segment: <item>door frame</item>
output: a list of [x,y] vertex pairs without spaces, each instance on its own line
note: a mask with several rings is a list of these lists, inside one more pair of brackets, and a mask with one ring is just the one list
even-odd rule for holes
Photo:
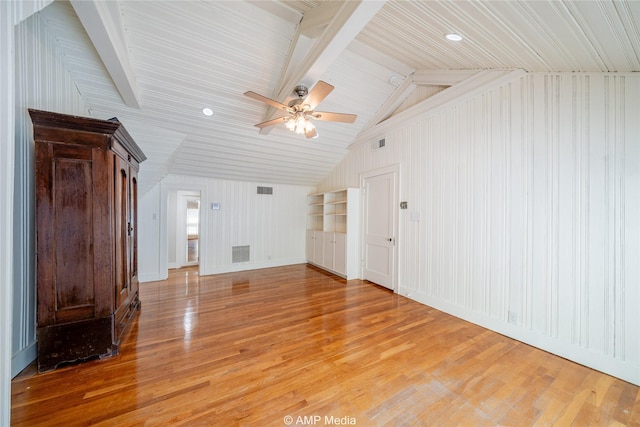
[[[178,264],[185,267],[199,265],[199,254],[200,248],[198,248],[198,260],[190,262],[188,260],[188,248],[187,250],[188,236],[186,231],[187,217],[186,213],[189,200],[197,200],[199,204],[198,213],[199,221],[202,217],[201,213],[202,207],[201,198],[201,194],[196,195],[192,195],[182,190],[177,191],[178,199],[183,198],[184,204],[183,219],[184,221],[180,224],[182,227],[182,231],[178,233],[178,237],[182,237],[182,240],[176,238],[176,250],[179,244],[181,245],[181,250],[176,252],[183,256],[182,261],[179,262],[176,260]],[[200,245],[200,232],[201,226],[200,222],[198,224],[198,245]]]
[[205,216],[205,209],[202,208],[202,200],[205,199],[206,191],[206,186],[171,183],[166,183],[162,182],[160,189],[160,216],[161,220],[159,241],[160,247],[159,272],[164,275],[161,280],[168,278],[169,267],[168,260],[168,218],[167,211],[168,195],[169,191],[180,191],[199,192],[201,201],[200,218],[200,239],[199,244],[200,248],[198,270],[200,275],[205,275],[206,247],[206,240],[207,226]]
[[390,207],[393,213],[393,230],[394,234],[393,259],[392,289],[394,293],[398,293],[398,273],[399,251],[398,239],[399,229],[399,212],[398,212],[400,200],[400,164],[395,163],[384,167],[361,172],[359,177],[361,192],[361,216],[360,220],[361,228],[360,252],[361,256],[360,263],[360,275],[364,280],[365,248],[365,226],[367,216],[365,198],[365,183],[366,179],[391,173],[395,174],[395,194]]

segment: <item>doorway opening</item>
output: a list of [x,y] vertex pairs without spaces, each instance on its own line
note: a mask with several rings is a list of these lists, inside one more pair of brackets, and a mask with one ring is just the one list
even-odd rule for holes
[[167,256],[168,268],[173,269],[189,266],[195,266],[199,265],[200,257],[200,233],[201,229],[200,218],[200,191],[191,191],[177,190],[175,191],[169,191],[167,199],[168,237],[168,251]]
[[200,202],[199,198],[193,198],[187,199],[186,208],[186,230],[187,236],[186,261],[186,265],[197,265],[199,261],[199,218]]

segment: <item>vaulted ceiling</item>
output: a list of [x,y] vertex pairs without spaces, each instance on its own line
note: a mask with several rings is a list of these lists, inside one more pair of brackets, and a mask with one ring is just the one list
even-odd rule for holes
[[[56,1],[42,11],[50,35],[56,39],[57,48],[94,118],[118,117],[148,156],[140,175],[143,193],[169,173],[261,182],[314,185],[327,175],[364,131],[435,94],[468,79],[481,70],[523,70],[527,72],[640,72],[640,0],[434,1],[156,1],[70,1]],[[358,114],[355,124],[316,121],[319,138],[311,139],[292,133],[281,124],[260,132],[253,125],[274,117],[275,109],[242,94],[250,90],[284,103],[294,98],[293,88],[301,83],[311,87],[320,79],[336,87],[322,102],[320,110]],[[444,38],[451,32],[464,37],[456,42]],[[210,117],[202,114],[204,106],[214,111]]]

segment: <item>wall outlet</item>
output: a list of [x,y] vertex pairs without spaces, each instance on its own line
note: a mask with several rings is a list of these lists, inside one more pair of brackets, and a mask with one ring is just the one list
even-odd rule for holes
[[508,313],[508,322],[512,324],[517,324],[518,318],[518,317],[517,313],[510,311]]

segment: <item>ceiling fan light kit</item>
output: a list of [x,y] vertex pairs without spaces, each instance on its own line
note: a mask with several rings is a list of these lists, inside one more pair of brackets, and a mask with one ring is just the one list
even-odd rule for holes
[[352,123],[356,120],[357,116],[352,114],[321,112],[313,111],[335,87],[323,81],[319,81],[309,93],[307,86],[299,85],[295,87],[294,91],[298,98],[291,101],[286,105],[251,91],[245,92],[244,95],[262,102],[286,112],[285,116],[263,122],[255,125],[258,129],[284,122],[287,129],[297,134],[303,134],[308,138],[316,138],[318,134],[311,119],[329,121],[348,123]]
[[306,134],[315,130],[315,126],[309,119],[304,112],[296,112],[293,116],[289,116],[286,120],[285,124],[286,128],[298,134]]

